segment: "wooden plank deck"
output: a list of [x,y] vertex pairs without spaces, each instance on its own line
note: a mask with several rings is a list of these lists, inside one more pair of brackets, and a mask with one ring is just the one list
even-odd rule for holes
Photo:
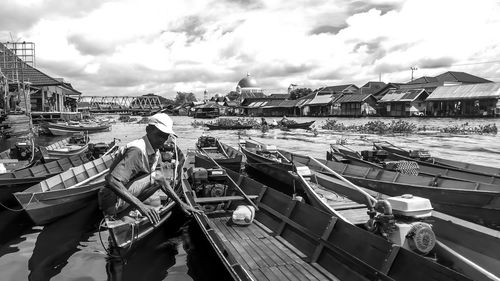
[[229,217],[210,218],[216,227],[214,228],[227,248],[232,252],[236,259],[252,276],[256,280],[324,280],[338,280],[331,276],[327,276],[310,264],[303,260],[296,249],[292,250],[289,245],[285,246],[281,241],[275,237],[267,230],[261,227],[255,222],[248,226],[228,225]]

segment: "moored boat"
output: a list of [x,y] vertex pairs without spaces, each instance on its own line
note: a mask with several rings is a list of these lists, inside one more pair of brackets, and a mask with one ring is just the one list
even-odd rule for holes
[[88,135],[82,134],[77,134],[58,141],[48,146],[42,147],[39,148],[42,154],[45,161],[50,161],[81,154],[88,151],[89,145],[89,140]]
[[[397,196],[401,194],[412,194],[416,196],[427,198],[431,201],[434,208],[439,211],[462,219],[486,226],[495,229],[500,229],[500,190],[496,185],[481,184],[443,178],[436,178],[406,174],[393,171],[385,170],[376,166],[362,166],[352,163],[341,156],[334,156],[333,159],[347,161],[347,163],[316,159],[329,168],[343,176],[350,181],[357,185],[391,196]],[[290,153],[285,151],[280,152],[289,158],[293,157],[294,161],[300,161],[304,164],[309,163],[308,157],[294,153]],[[322,168],[317,167],[321,172]]]
[[240,148],[246,159],[246,164],[252,168],[290,187],[293,185],[293,177],[288,172],[293,170],[293,164],[285,157],[280,154],[276,146],[264,144],[255,140],[249,139],[243,142],[240,142]]
[[419,161],[419,163],[423,162],[443,168],[455,168],[456,170],[473,172],[474,173],[496,177],[500,177],[500,168],[459,161],[455,160],[447,159],[431,156],[429,152],[425,150],[420,149],[414,150],[406,150],[402,148],[396,146],[388,142],[376,142],[373,147],[385,150],[394,155],[404,156],[404,157]]
[[316,122],[314,121],[308,121],[310,122],[296,123],[290,122],[283,124],[279,125],[282,127],[289,129],[308,129]]
[[[216,168],[210,167],[186,167],[183,183],[183,189],[187,202],[193,206],[202,206],[205,210],[205,214],[194,214],[196,221],[234,280],[472,280],[462,274],[401,247],[393,245],[381,237],[363,230],[314,207],[294,200],[290,197],[231,170]],[[254,203],[257,208],[252,211]]]
[[27,138],[25,139],[20,139],[10,148],[4,151],[0,152],[0,174],[3,173],[12,172],[31,167],[37,163],[40,159],[41,155],[39,151],[36,147],[33,140]]
[[69,169],[99,158],[110,150],[116,149],[116,140],[114,140],[108,144],[103,143],[93,144],[87,153],[71,156],[47,163],[35,165],[35,166],[9,173],[0,174],[0,202],[3,202],[13,197],[12,194],[23,190],[34,184],[46,179],[54,176]]
[[205,124],[206,128],[207,126],[209,130],[243,130],[252,129],[252,125],[237,125],[239,124],[231,125],[227,125],[209,124]]
[[198,140],[196,144],[197,150],[196,158],[203,158],[208,161],[209,161],[208,157],[213,158],[217,163],[226,168],[236,171],[240,171],[243,156],[240,152],[233,148],[221,142],[217,138],[203,135]]
[[[374,144],[375,150],[366,152],[371,152],[372,155],[376,155],[378,151],[386,152],[382,158],[376,157],[369,157],[369,159],[363,159],[371,162],[400,161],[413,162],[418,164],[419,173],[426,175],[435,176],[439,175],[439,176],[466,181],[486,183],[489,184],[500,185],[500,175],[487,174],[483,172],[468,170],[440,164],[422,160],[420,157],[411,157],[400,154],[391,149],[385,149],[385,146],[375,143]],[[357,157],[361,157],[363,156],[358,154]],[[422,155],[425,153],[417,153]],[[336,149],[333,146],[332,149]]]
[[14,193],[14,196],[36,225],[44,225],[72,212],[84,207],[91,201],[97,199],[97,191],[104,186],[105,182],[104,178],[117,154],[115,149],[97,159],[75,167],[45,180],[21,192]]
[[111,131],[111,124],[107,123],[94,124],[74,123],[76,124],[60,123],[47,123],[47,127],[52,134],[56,136],[71,135],[77,133],[84,132],[88,134],[106,131]]
[[[312,171],[298,161],[296,177],[298,182],[307,195],[309,202],[313,205],[369,232],[380,233],[380,230],[387,231],[385,235],[390,242],[397,245],[417,252],[425,256],[437,258],[440,263],[450,265],[454,269],[465,274],[475,280],[500,280],[500,269],[494,265],[499,257],[500,243],[499,232],[433,211],[429,200],[409,195],[390,197],[385,196],[379,200],[374,197],[381,197],[374,192],[355,185],[327,167],[323,167],[328,174]],[[323,165],[312,158],[308,158],[316,165]],[[418,227],[419,233],[409,234]]]

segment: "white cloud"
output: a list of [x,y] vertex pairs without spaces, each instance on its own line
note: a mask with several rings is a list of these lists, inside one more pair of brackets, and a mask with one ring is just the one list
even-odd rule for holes
[[[85,12],[70,13],[72,6],[61,0],[23,1],[41,17],[27,24],[17,23],[15,36],[36,43],[39,68],[56,77],[63,76],[85,94],[140,94],[155,92],[171,97],[177,91],[194,91],[200,96],[205,88],[212,92],[226,93],[233,90],[238,80],[249,71],[267,89],[285,88],[291,83],[313,88],[330,84],[354,83],[360,85],[371,80],[377,80],[380,72],[385,82],[404,82],[409,80],[409,67],[414,66],[420,67],[416,75],[435,75],[448,70],[464,71],[493,80],[500,80],[498,64],[458,65],[497,59],[500,53],[500,38],[494,34],[500,29],[500,4],[495,1],[447,1],[415,0],[401,1],[379,0],[350,2],[345,0],[287,1],[282,0],[264,1],[167,1],[157,0],[135,1],[91,1],[84,7]],[[8,1],[5,11],[19,10],[21,6],[16,2]],[[9,30],[0,30],[0,39],[7,42]]]

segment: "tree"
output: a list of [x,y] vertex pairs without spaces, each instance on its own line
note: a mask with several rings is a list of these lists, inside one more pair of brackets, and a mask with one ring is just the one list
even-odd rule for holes
[[309,88],[299,88],[292,90],[290,93],[290,99],[293,100],[298,99],[305,96],[310,94],[313,91]]
[[176,106],[181,105],[187,103],[196,102],[197,100],[194,94],[192,93],[181,92],[177,92],[177,96],[176,96],[174,101]]
[[225,96],[231,101],[238,99],[240,96],[240,94],[239,93],[235,91],[232,91],[230,92]]

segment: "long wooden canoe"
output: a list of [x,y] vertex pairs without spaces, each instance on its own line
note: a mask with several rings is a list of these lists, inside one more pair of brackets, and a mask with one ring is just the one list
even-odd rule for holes
[[[467,277],[451,269],[390,243],[381,237],[368,232],[309,205],[294,200],[290,197],[231,170],[226,169],[229,178],[218,170],[212,171],[211,175],[218,175],[217,184],[226,186],[224,195],[217,197],[206,197],[210,192],[198,192],[194,191],[206,188],[192,181],[193,168],[187,168],[183,181],[183,189],[187,202],[193,206],[213,205],[203,214],[194,214],[196,221],[234,280],[415,280],[472,280]],[[231,218],[232,213],[240,204],[249,205],[242,194],[253,199],[259,208],[255,213],[255,220],[250,225],[242,226],[235,225]],[[208,184],[215,183],[209,179]]]
[[246,142],[240,144],[240,148],[246,159],[246,164],[252,168],[288,186],[293,187],[293,177],[288,172],[293,170],[293,164],[284,157],[278,153],[276,146],[269,146],[254,140],[246,140]]
[[117,154],[113,151],[109,151],[108,153],[100,158],[70,169],[57,175],[47,179],[21,192],[13,193],[20,204],[36,225],[43,225],[51,222],[61,217],[86,206],[89,202],[97,199],[97,191],[105,185],[105,177],[113,161]]
[[290,122],[284,125],[280,125],[288,129],[307,129],[311,127],[315,121],[311,121],[307,122],[299,123],[294,123]]
[[68,157],[81,154],[89,150],[89,140],[88,136],[84,136],[83,139],[78,138],[78,136],[72,136],[67,138],[60,140],[48,146],[44,147],[40,147],[43,157],[45,161],[50,161]]
[[207,126],[209,130],[245,130],[252,129],[252,125],[227,125],[209,124],[205,124],[206,128]]
[[58,160],[43,164],[36,165],[30,168],[23,169],[15,172],[0,174],[0,203],[14,197],[11,195],[15,192],[19,192],[29,187],[34,184],[46,179],[54,176],[71,168],[84,164],[101,156],[109,150],[117,149],[115,140],[108,144],[101,144],[101,146],[105,145],[106,147],[101,150],[96,148],[96,145],[92,146],[92,155],[86,154],[82,154],[60,159]]
[[197,149],[197,157],[207,159],[209,157],[215,160],[219,164],[224,167],[230,169],[234,171],[240,172],[243,155],[235,149],[219,141],[219,139],[214,137],[206,136],[201,136],[198,140],[196,145]]
[[375,148],[387,151],[388,155],[387,159],[397,161],[401,160],[406,161],[413,161],[418,163],[419,169],[421,173],[433,176],[439,175],[455,179],[473,182],[478,182],[490,184],[499,185],[500,187],[500,175],[493,175],[482,172],[475,171],[443,165],[438,163],[433,163],[429,161],[421,160],[417,158],[412,158],[403,154],[397,153],[394,149],[374,143]]
[[[417,196],[427,198],[431,201],[434,209],[444,213],[495,229],[500,229],[500,193],[497,186],[441,178],[437,179],[400,173],[398,172],[385,170],[377,167],[370,167],[317,159],[319,161],[334,171],[340,174],[355,184],[390,196],[396,196],[407,193]],[[294,161],[298,161],[310,167],[317,167],[318,171],[324,170],[317,165],[311,164],[308,157],[301,155],[284,151],[280,152],[288,158],[293,157]]]
[[[130,207],[118,214],[116,218],[105,217],[105,226],[108,230],[111,240],[111,247],[120,252],[126,252],[134,248],[134,245],[139,245],[141,240],[150,234],[161,225],[168,221],[171,216],[175,202],[162,193],[160,206],[156,207],[160,217],[160,222],[156,225],[152,225],[147,218],[140,215],[137,210],[134,210]],[[163,170],[165,178],[169,179],[173,188],[180,193],[181,174],[182,172],[181,168],[184,164],[185,159],[181,150],[177,148],[174,152],[174,163],[166,163],[167,167]],[[154,193],[160,191],[153,191],[156,189],[150,189],[154,192],[144,194],[144,196],[138,199],[144,200]],[[130,210],[139,215],[135,217],[130,217]]]
[[[494,265],[500,257],[500,232],[487,229],[480,229],[483,227],[437,212],[433,212],[433,216],[428,219],[432,224],[432,229],[437,239],[434,249],[427,256],[437,258],[441,263],[450,265],[454,269],[465,274],[474,280],[492,281],[500,279],[500,268]],[[365,229],[365,224],[369,219],[368,210],[372,210],[371,206],[377,201],[375,192],[358,187],[346,180],[342,180],[332,176],[308,170],[309,174],[297,173],[296,177],[301,187],[307,194],[310,204],[347,222]],[[304,164],[297,162],[298,167]],[[400,221],[405,225],[406,221]]]
[[71,135],[77,133],[84,132],[89,134],[94,133],[106,131],[111,131],[111,124],[107,123],[90,125],[92,124],[82,124],[72,125],[64,123],[47,123],[47,127],[52,134],[58,136]]
[[[455,160],[447,159],[427,155],[425,155],[429,157],[417,157],[417,159],[433,164],[441,166],[454,167],[460,169],[488,175],[500,176],[500,168],[464,162]],[[374,146],[383,149],[392,153],[398,154],[403,156],[410,157],[412,153],[408,150],[401,148],[387,142],[379,142],[374,144]],[[414,159],[416,157],[412,157]]]

